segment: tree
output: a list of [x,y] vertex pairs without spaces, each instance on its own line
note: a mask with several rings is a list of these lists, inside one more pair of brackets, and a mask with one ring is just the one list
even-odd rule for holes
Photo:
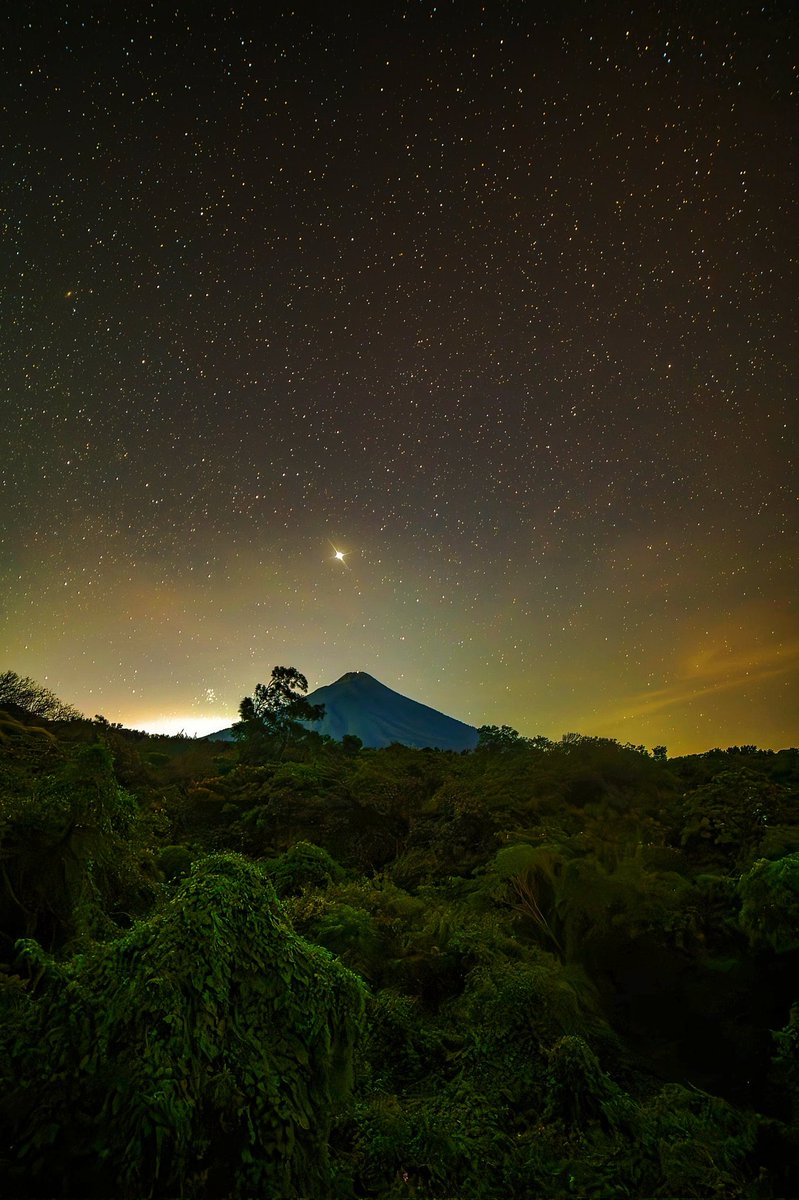
[[49,689],[28,677],[21,677],[14,671],[0,672],[0,706],[14,705],[36,716],[55,721],[68,721],[81,719],[81,713],[74,707],[65,703]]
[[40,999],[25,997],[0,1025],[0,1116],[16,1149],[9,1182],[14,1195],[34,1181],[34,1195],[149,1197],[327,1197],[331,1182],[328,1147],[332,1119],[352,1087],[352,1054],[364,1007],[364,988],[360,981],[323,949],[301,940],[290,928],[265,872],[237,855],[205,857],[160,910],[108,945],[100,945],[60,966],[47,957],[35,941],[19,944],[23,955],[44,980]]
[[254,696],[243,698],[239,710],[240,720],[233,728],[234,736],[239,743],[243,758],[251,762],[273,757],[280,759],[290,743],[304,736],[303,723],[320,721],[324,715],[324,706],[309,704],[304,695],[308,689],[307,679],[295,668],[275,666],[268,684],[256,684]]
[[778,954],[799,950],[799,854],[792,854],[775,861],[759,860],[739,879],[738,890],[742,903],[739,921],[741,928],[753,946],[767,946]]
[[784,800],[786,790],[747,768],[721,771],[709,782],[687,793],[683,802],[683,824],[681,842],[690,853],[706,860],[746,868],[756,856],[767,828],[772,823]]
[[78,747],[70,759],[53,773],[36,780],[17,795],[0,794],[0,928],[6,936],[33,936],[53,950],[74,939],[79,941],[118,934],[117,919],[125,924],[151,902],[157,881],[149,860],[150,827],[135,798],[116,782],[112,754],[101,744]]
[[478,730],[478,750],[500,751],[517,748],[525,744],[526,739],[521,738],[517,730],[507,725],[499,727],[495,725],[483,725]]

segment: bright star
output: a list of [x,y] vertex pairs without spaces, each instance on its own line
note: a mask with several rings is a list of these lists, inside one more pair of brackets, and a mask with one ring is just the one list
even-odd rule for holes
[[350,552],[339,549],[336,546],[329,538],[328,540],[333,553],[333,560],[339,562],[344,566],[347,567],[348,565],[345,560]]

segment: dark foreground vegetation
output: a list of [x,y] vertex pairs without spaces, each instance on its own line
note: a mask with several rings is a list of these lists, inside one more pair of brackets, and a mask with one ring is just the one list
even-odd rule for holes
[[523,739],[506,729],[484,729],[479,750],[465,755],[327,742],[296,725],[289,699],[296,675],[243,705],[238,745],[149,737],[67,712],[43,713],[0,694],[0,1003],[0,1192],[22,1197],[448,1198],[452,1200],[681,1197],[772,1198],[799,1196],[799,982],[799,751],[766,752],[743,746],[680,759],[596,738]]

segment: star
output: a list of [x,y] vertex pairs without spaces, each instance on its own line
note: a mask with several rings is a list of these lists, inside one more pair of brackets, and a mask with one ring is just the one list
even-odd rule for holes
[[[276,65],[243,4],[224,31],[239,47],[222,89],[206,65],[218,38],[212,15],[198,15],[178,61],[150,56],[149,32],[116,19],[66,40],[59,5],[41,5],[5,72],[18,95],[26,221],[15,229],[17,321],[6,324],[19,377],[6,407],[3,530],[21,572],[0,571],[0,611],[9,613],[8,667],[53,685],[64,701],[139,728],[161,709],[185,727],[251,691],[253,662],[288,661],[321,683],[360,663],[448,715],[554,736],[567,729],[686,754],[734,744],[793,745],[786,689],[799,681],[791,569],[799,551],[788,445],[797,256],[778,252],[768,231],[799,224],[799,196],[787,157],[772,150],[787,135],[797,33],[791,3],[683,5],[656,44],[643,5],[606,5],[578,18],[567,6],[491,5],[466,29],[451,5],[398,5],[371,5],[368,21],[339,5]],[[92,134],[80,188],[54,174],[40,128],[57,87]],[[144,108],[108,82],[130,73],[146,76],[146,114],[159,128],[136,175],[137,203],[159,223],[119,219],[130,207],[128,172],[102,168],[141,138]],[[363,58],[378,102],[363,106]],[[759,132],[741,124],[740,108],[757,111]],[[295,78],[313,80],[298,112]],[[312,122],[313,159],[298,131]],[[321,641],[313,617],[319,602],[327,632]],[[273,629],[251,619],[263,606]]]

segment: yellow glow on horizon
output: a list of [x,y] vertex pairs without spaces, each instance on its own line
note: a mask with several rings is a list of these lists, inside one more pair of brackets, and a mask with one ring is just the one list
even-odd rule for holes
[[189,714],[182,716],[156,716],[143,718],[119,718],[126,728],[135,729],[152,734],[166,734],[172,736],[183,733],[190,737],[202,737],[229,727],[236,721],[237,717],[228,715],[216,716],[200,716],[196,714]]

